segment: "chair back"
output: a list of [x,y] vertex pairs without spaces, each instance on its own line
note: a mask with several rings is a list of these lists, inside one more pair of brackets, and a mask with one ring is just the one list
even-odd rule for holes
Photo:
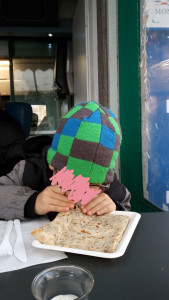
[[32,121],[32,108],[30,104],[22,102],[6,102],[4,108],[4,109],[6,112],[8,114],[21,126],[24,132],[26,138],[29,136],[30,132],[31,125]]

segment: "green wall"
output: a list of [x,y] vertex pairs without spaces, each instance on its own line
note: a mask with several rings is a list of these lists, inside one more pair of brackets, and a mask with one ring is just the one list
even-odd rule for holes
[[142,164],[141,141],[141,105],[140,82],[140,71],[139,67],[140,59],[140,0],[132,0],[128,1],[124,0],[118,0],[118,22],[119,66],[119,96],[120,118],[121,128],[122,126],[123,139],[120,156],[121,164],[121,180],[126,187],[128,188],[132,195],[131,202],[131,210],[139,212],[158,211],[160,210],[155,207],[143,198],[142,173]]

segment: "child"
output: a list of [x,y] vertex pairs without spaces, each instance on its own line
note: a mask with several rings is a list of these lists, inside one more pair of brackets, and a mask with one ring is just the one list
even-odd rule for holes
[[[74,202],[68,199],[68,195],[61,190],[57,185],[51,185],[49,179],[52,175],[54,171],[58,171],[65,167],[70,170],[74,170],[74,176],[82,175],[84,177],[89,177],[89,183],[97,189],[102,185],[107,186],[106,190],[95,197],[87,204],[81,207],[83,213],[90,215],[95,214],[101,215],[114,210],[130,210],[130,194],[126,188],[121,184],[114,172],[115,162],[118,156],[121,140],[121,131],[116,116],[108,109],[103,107],[95,102],[92,101],[78,104],[62,117],[59,123],[50,148],[49,147],[50,138],[39,137],[30,139],[24,143],[23,150],[25,156],[25,160],[20,161],[8,175],[0,177],[0,219],[9,219],[18,218],[22,220],[48,214],[50,219],[54,218],[57,212],[67,211],[74,208]],[[52,172],[49,172],[46,161],[46,152],[47,154],[47,161]]]

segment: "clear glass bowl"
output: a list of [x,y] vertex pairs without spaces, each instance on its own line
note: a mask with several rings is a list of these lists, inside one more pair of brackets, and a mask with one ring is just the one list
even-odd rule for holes
[[93,276],[90,271],[84,268],[78,266],[72,265],[62,265],[60,266],[56,266],[45,270],[41,272],[34,278],[31,286],[33,295],[36,299],[41,300],[50,300],[58,295],[75,295],[77,300],[87,300],[88,296],[92,289],[94,284],[94,280]]

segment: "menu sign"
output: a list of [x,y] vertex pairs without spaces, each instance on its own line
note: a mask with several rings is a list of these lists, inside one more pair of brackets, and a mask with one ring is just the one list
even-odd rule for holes
[[148,15],[147,24],[146,22],[146,27],[157,28],[168,28],[169,26],[169,0],[163,1],[165,0],[145,0],[145,11],[147,11]]

